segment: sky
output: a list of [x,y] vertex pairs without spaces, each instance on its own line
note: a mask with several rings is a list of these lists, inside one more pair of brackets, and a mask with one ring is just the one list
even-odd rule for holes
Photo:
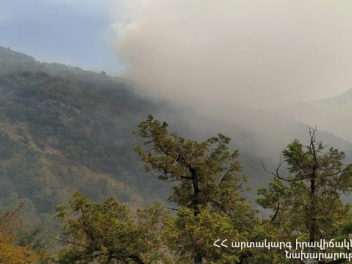
[[79,0],[1,0],[0,5],[0,46],[10,47],[13,50],[25,53],[40,61],[51,62],[58,62],[93,70],[105,70],[112,73],[116,73],[120,72],[123,66],[118,60],[114,45],[116,35],[115,31],[111,26],[114,21],[109,11],[112,9],[113,1]]
[[266,109],[277,109],[296,102],[335,96],[352,88],[352,0],[222,0],[70,0],[2,0],[0,6],[0,45],[31,55],[40,61],[65,63],[91,70],[104,71],[130,79],[140,84],[141,93],[156,95],[189,104],[205,112],[220,106],[237,106]]

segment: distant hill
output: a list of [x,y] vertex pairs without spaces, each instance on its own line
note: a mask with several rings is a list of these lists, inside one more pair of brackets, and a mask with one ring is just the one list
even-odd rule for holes
[[284,109],[283,112],[286,116],[292,117],[305,123],[310,124],[315,124],[322,130],[328,131],[339,137],[352,142],[352,88],[346,92],[338,96],[330,98],[298,103]]

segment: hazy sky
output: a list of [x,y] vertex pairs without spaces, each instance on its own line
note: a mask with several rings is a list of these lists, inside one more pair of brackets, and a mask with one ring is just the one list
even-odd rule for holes
[[29,54],[41,61],[58,61],[85,68],[115,72],[121,71],[128,65],[128,71],[123,75],[141,83],[146,91],[208,109],[217,107],[221,104],[246,106],[256,108],[273,108],[296,102],[338,95],[352,87],[352,1],[348,0],[208,0],[114,0],[98,1],[90,0],[2,0],[0,6],[0,45]]

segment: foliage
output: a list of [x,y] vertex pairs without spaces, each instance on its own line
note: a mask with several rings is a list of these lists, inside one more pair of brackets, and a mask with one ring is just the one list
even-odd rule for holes
[[[127,89],[126,84],[118,83],[107,77],[95,82],[81,79],[76,76],[63,77],[50,75],[44,72],[18,72],[0,75],[0,120],[5,133],[10,135],[12,140],[22,141],[27,147],[36,149],[46,154],[46,159],[51,163],[57,163],[64,171],[67,164],[77,167],[85,167],[93,173],[110,175],[116,180],[121,181],[126,185],[132,185],[146,196],[152,184],[144,184],[139,180],[141,173],[136,170],[137,156],[128,146],[135,145],[135,140],[130,133],[132,126],[139,121],[141,113],[141,107],[148,109],[151,105],[140,99]],[[127,173],[130,177],[121,177]],[[67,186],[67,181],[62,183]]]
[[92,203],[84,196],[76,192],[73,199],[70,200],[69,207],[61,206],[57,206],[57,216],[63,223],[66,239],[62,241],[72,246],[69,249],[61,251],[58,257],[57,263],[126,263],[130,262],[139,264],[146,263],[157,263],[161,260],[167,264],[167,257],[163,252],[161,242],[159,236],[163,219],[167,216],[167,212],[158,203],[143,210],[138,210],[136,218],[134,218],[126,207],[120,204],[111,197],[106,199],[103,203]]
[[190,208],[184,207],[180,207],[174,218],[170,218],[166,223],[163,233],[163,238],[171,251],[174,253],[176,259],[175,263],[188,263],[190,264],[195,262],[195,252],[202,256],[203,261],[205,260],[210,263],[240,263],[240,257],[245,258],[245,254],[241,254],[239,250],[233,249],[218,248],[213,245],[216,239],[228,239],[228,241],[246,241],[248,238],[248,234],[240,231],[230,218],[226,215],[215,212],[211,208],[207,207],[203,208],[197,216],[194,216],[194,212]]
[[139,163],[138,157],[130,147],[137,143],[130,131],[140,121],[142,113],[153,108],[154,104],[139,98],[132,92],[128,85],[116,78],[112,78],[103,74],[85,71],[77,68],[58,64],[39,63],[29,56],[0,47],[0,211],[5,211],[14,206],[23,199],[27,200],[27,205],[23,211],[27,225],[35,226],[42,225],[45,230],[55,230],[57,223],[53,221],[55,212],[54,206],[62,203],[76,190],[100,202],[111,195],[133,206],[141,206],[144,201],[166,196],[166,191],[159,188],[160,184],[156,181],[142,181],[143,173],[134,165]]
[[[250,205],[241,194],[244,190],[242,186],[246,178],[241,172],[241,166],[237,160],[238,152],[228,152],[228,146],[230,139],[220,134],[203,142],[187,140],[174,133],[169,133],[167,129],[167,123],[161,123],[150,115],[147,119],[139,124],[139,132],[134,134],[145,139],[145,145],[151,146],[147,149],[137,146],[136,150],[144,162],[146,171],[151,172],[160,179],[166,181],[176,181],[180,183],[174,186],[174,193],[169,197],[169,201],[174,203],[180,207],[174,219],[169,221],[167,231],[163,234],[167,237],[172,234],[170,239],[166,239],[169,245],[183,262],[192,260],[196,263],[201,263],[203,258],[209,261],[220,260],[223,256],[213,252],[214,237],[208,235],[220,230],[221,225],[234,228],[227,235],[236,234],[236,236],[245,239],[253,224],[254,212]],[[217,235],[226,235],[224,231]],[[230,262],[234,261],[233,255]]]
[[[257,191],[260,196],[257,201],[263,208],[273,210],[273,214],[269,222],[276,230],[276,239],[279,241],[291,241],[293,244],[297,238],[298,241],[314,242],[324,239],[335,239],[338,241],[342,239],[349,239],[352,213],[351,206],[342,202],[340,197],[342,192],[349,193],[352,189],[352,165],[345,166],[342,161],[345,157],[345,153],[331,147],[328,148],[315,138],[316,129],[310,129],[310,134],[309,145],[305,146],[296,139],[284,149],[282,153],[282,160],[279,167],[283,164],[287,163],[289,173],[287,177],[282,177],[278,168],[274,174],[274,181],[270,183],[268,188],[262,188]],[[282,263],[292,263],[287,261]]]
[[35,263],[39,259],[39,255],[33,250],[31,245],[26,245],[22,246],[17,243],[20,237],[15,233],[21,229],[21,222],[18,216],[19,211],[23,208],[24,202],[15,210],[10,210],[0,215],[0,263],[15,264],[22,264]]

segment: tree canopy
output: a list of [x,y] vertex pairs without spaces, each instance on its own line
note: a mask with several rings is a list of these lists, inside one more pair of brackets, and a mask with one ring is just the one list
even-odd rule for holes
[[[324,146],[322,142],[316,139],[316,129],[310,128],[309,133],[310,136],[308,145],[304,145],[297,140],[292,141],[282,152],[280,164],[276,171],[272,173],[274,177],[274,181],[270,183],[268,188],[260,188],[258,191],[259,197],[257,201],[263,208],[272,210],[273,214],[270,220],[270,225],[276,228],[277,239],[281,241],[291,241],[292,243],[296,240],[314,243],[323,239],[335,239],[338,241],[342,239],[349,239],[351,232],[352,220],[351,206],[342,202],[341,197],[341,193],[350,193],[352,189],[352,166],[343,164],[345,153],[332,147]],[[288,175],[283,177],[278,169],[284,164],[288,165]],[[344,263],[341,259],[340,262],[330,262],[333,263]],[[318,262],[321,263],[331,263],[329,262]],[[318,250],[313,248],[311,251]]]
[[70,199],[68,207],[62,205],[57,207],[57,216],[63,223],[64,234],[65,238],[56,238],[69,245],[69,249],[62,250],[58,255],[57,263],[63,264],[76,263],[134,263],[140,264],[149,263],[157,263],[161,261],[166,264],[168,260],[162,249],[162,245],[160,237],[160,230],[162,222],[167,215],[167,211],[158,203],[143,210],[138,210],[134,218],[129,209],[119,203],[112,197],[108,198],[102,203],[92,203],[84,196],[77,192],[72,199]]
[[231,152],[228,150],[229,138],[221,134],[201,142],[187,140],[176,133],[171,133],[167,130],[168,124],[159,122],[151,116],[139,124],[139,131],[134,134],[144,139],[146,147],[137,146],[136,149],[145,164],[145,170],[152,173],[162,180],[167,181],[176,181],[179,185],[175,185],[173,194],[169,197],[169,201],[176,204],[179,208],[175,217],[169,221],[166,227],[165,235],[175,234],[168,239],[169,245],[182,263],[187,263],[192,260],[196,263],[201,263],[205,260],[210,261],[232,261],[244,255],[243,253],[225,255],[224,252],[220,253],[213,245],[214,237],[218,236],[235,237],[239,239],[246,240],[253,225],[254,211],[249,203],[243,195],[246,176],[241,173],[241,166],[237,159],[238,151]]

